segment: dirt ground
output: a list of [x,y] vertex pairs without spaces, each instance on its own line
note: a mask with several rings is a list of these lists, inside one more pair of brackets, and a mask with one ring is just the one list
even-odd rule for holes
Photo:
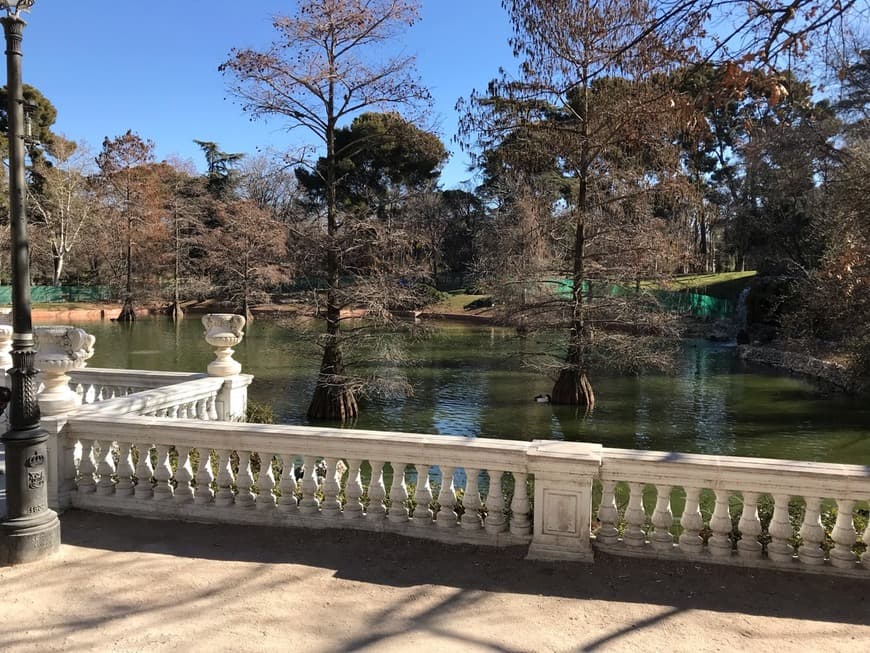
[[389,535],[332,531],[290,530],[147,521],[72,511],[62,517],[63,543],[61,554],[37,566],[0,568],[0,649],[3,653],[45,651],[303,651],[307,653],[358,651],[693,651],[870,651],[870,584],[866,581],[712,566],[598,556],[595,565],[531,563],[523,559],[524,551],[453,547]]

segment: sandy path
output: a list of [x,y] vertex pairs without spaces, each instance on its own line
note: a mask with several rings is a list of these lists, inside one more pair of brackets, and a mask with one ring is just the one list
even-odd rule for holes
[[451,547],[389,535],[231,527],[137,520],[72,511],[64,516],[62,553],[42,565],[0,569],[0,651],[306,651],[643,651],[870,651],[870,582],[691,564],[662,563],[600,556],[594,566],[529,563],[522,559],[523,552]]

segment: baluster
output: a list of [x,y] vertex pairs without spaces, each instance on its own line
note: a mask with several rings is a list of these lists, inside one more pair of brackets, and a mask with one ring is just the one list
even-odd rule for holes
[[684,510],[680,520],[683,531],[679,538],[679,548],[687,555],[697,555],[701,553],[703,546],[703,540],[700,534],[704,527],[703,518],[700,511],[699,502],[700,488],[690,487],[684,488],[686,494]]
[[236,505],[245,508],[249,508],[254,506],[254,495],[251,489],[254,483],[254,479],[252,473],[250,460],[251,456],[249,451],[237,451],[239,462],[239,469],[236,480],[238,491],[236,497]]
[[155,499],[160,500],[170,499],[173,495],[173,489],[170,483],[172,477],[172,473],[169,456],[170,445],[156,445],[158,461],[153,474],[156,483],[153,489]]
[[798,550],[798,557],[801,562],[808,565],[814,566],[823,565],[825,555],[821,545],[824,540],[825,534],[820,518],[821,508],[821,499],[816,497],[805,497],[805,509],[803,521],[799,532],[802,542]]
[[502,483],[503,471],[497,471],[489,470],[489,490],[486,499],[486,504],[487,514],[484,524],[486,532],[492,534],[496,534],[507,530],[507,525],[504,512],[505,508],[505,504]]
[[391,505],[388,514],[388,521],[395,523],[400,523],[408,521],[409,517],[409,512],[406,503],[408,498],[407,487],[405,481],[405,470],[407,463],[396,462],[392,462],[393,475],[390,493]]
[[774,500],[774,512],[768,530],[771,540],[767,547],[768,558],[777,563],[787,563],[792,561],[794,550],[788,540],[793,536],[793,528],[789,520],[789,495],[778,494],[773,496]]
[[214,480],[214,475],[212,471],[211,458],[211,450],[207,448],[196,448],[199,456],[198,468],[196,474],[196,489],[194,495],[194,502],[201,505],[213,503],[214,498],[214,492],[211,485]]
[[171,419],[177,419],[179,416],[180,407],[178,405],[174,405],[167,408],[167,417]]
[[137,443],[136,446],[138,457],[135,473],[137,480],[134,493],[135,497],[141,499],[149,499],[153,497],[153,492],[152,479],[154,470],[151,461],[150,451],[152,447],[152,443]]
[[361,481],[360,466],[362,461],[351,459],[348,462],[348,476],[345,490],[346,502],[344,506],[343,515],[345,519],[354,519],[361,518],[363,514],[363,507],[360,499],[363,493]]
[[208,420],[207,405],[206,407],[207,401],[206,399],[201,399],[196,401],[195,406],[195,414],[197,420],[206,421]]
[[367,493],[369,501],[366,511],[366,518],[373,520],[383,520],[386,513],[386,509],[384,502],[386,495],[386,491],[383,479],[383,470],[384,462],[380,461],[369,461],[372,469],[371,478]]
[[296,512],[298,502],[296,496],[297,485],[295,477],[295,455],[291,454],[281,454],[282,468],[279,488],[281,495],[277,502],[279,511],[288,512]]
[[165,408],[158,410],[154,413],[153,413],[155,417],[160,418],[168,418],[169,416],[169,410],[168,408]]
[[830,552],[830,560],[832,565],[838,568],[852,568],[855,564],[856,558],[851,549],[857,539],[857,535],[853,521],[853,511],[855,500],[837,499],[837,518],[831,536],[835,546]]
[[218,421],[218,415],[216,407],[216,395],[209,395],[207,403],[207,412],[209,421]]
[[440,508],[436,517],[437,526],[443,528],[450,528],[458,526],[458,515],[455,510],[456,500],[454,481],[454,467],[441,467],[442,479],[441,486],[438,497],[438,501]]
[[762,546],[757,537],[763,532],[757,509],[758,492],[743,492],[743,507],[738,524],[738,529],[742,537],[737,543],[737,549],[740,557],[748,559],[760,559],[762,554]]
[[217,450],[218,458],[218,474],[217,478],[218,490],[215,496],[215,504],[221,506],[229,506],[234,504],[235,498],[232,488],[234,481],[234,476],[231,464],[231,450]]
[[117,474],[118,480],[115,486],[115,494],[121,496],[128,496],[133,495],[134,491],[133,477],[135,473],[132,458],[132,447],[131,443],[119,442],[119,460],[117,468]]
[[673,524],[673,516],[670,502],[670,498],[672,487],[668,485],[656,485],[657,494],[656,505],[651,519],[654,529],[650,536],[651,545],[656,550],[664,552],[668,552],[672,550],[674,546],[674,538],[670,531]]
[[646,520],[646,516],[643,507],[643,492],[644,484],[633,482],[628,484],[630,493],[628,506],[625,513],[626,524],[623,539],[626,544],[633,547],[639,547],[644,545],[646,541],[643,529]]
[[861,555],[861,562],[865,569],[870,569],[870,522],[865,526],[864,535],[863,533],[862,541],[866,546],[865,552]]
[[61,437],[59,440],[59,450],[62,457],[62,476],[59,489],[59,502],[60,506],[65,507],[69,504],[70,497],[70,493],[75,492],[77,488],[76,479],[77,475],[75,457],[76,440],[69,437]]
[[100,446],[99,463],[96,470],[99,477],[96,489],[96,493],[102,496],[106,496],[114,494],[114,483],[113,476],[115,472],[115,466],[112,451],[112,441],[100,441]]
[[527,490],[527,474],[517,472],[513,472],[514,480],[514,494],[511,503],[511,511],[510,532],[515,535],[524,536],[529,534],[531,530],[531,523],[529,517],[530,508]]
[[429,475],[429,465],[419,464],[415,464],[415,468],[417,473],[417,483],[414,497],[416,505],[414,510],[412,523],[414,526],[427,527],[432,525],[434,513],[430,508],[430,504],[433,498]]
[[276,500],[272,491],[275,486],[275,480],[272,465],[273,454],[260,452],[259,454],[260,464],[260,469],[257,483],[259,491],[256,500],[256,505],[257,509],[272,509],[276,504]]
[[616,481],[612,480],[602,480],[602,496],[598,514],[600,525],[596,535],[597,541],[606,544],[614,544],[618,543],[618,531],[617,527],[618,513],[615,498],[615,491]]
[[190,405],[189,403],[184,403],[179,406],[178,417],[180,419],[190,419],[190,414],[189,409]]
[[298,506],[301,513],[306,514],[318,514],[320,505],[316,495],[319,485],[316,473],[316,458],[313,456],[303,456],[303,463],[302,499]]
[[729,498],[730,494],[728,490],[714,489],[716,498],[714,511],[710,523],[712,534],[708,541],[708,549],[714,557],[726,557],[732,555],[732,542],[729,536],[733,528],[729,507]]
[[326,458],[326,475],[323,484],[323,494],[324,498],[321,507],[321,512],[325,517],[336,518],[340,516],[341,510],[341,505],[338,498],[340,491],[340,480],[337,468],[338,466],[338,459],[334,458]]
[[95,477],[96,467],[93,452],[94,444],[94,440],[86,439],[80,439],[82,449],[82,453],[79,467],[78,492],[83,494],[88,493],[94,493],[96,490],[96,482]]
[[462,501],[464,512],[460,520],[460,524],[461,528],[473,531],[481,528],[481,521],[479,512],[482,505],[478,487],[478,480],[479,470],[466,468],[466,485]]
[[174,495],[175,501],[181,503],[191,502],[194,498],[194,491],[191,482],[193,479],[193,472],[190,457],[190,447],[176,447],[178,458],[176,471],[174,477],[176,484]]

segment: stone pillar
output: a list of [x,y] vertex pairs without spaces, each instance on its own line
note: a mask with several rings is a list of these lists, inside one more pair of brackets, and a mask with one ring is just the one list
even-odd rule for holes
[[534,521],[533,538],[527,555],[528,559],[547,560],[571,560],[591,563],[593,559],[591,539],[592,481],[599,476],[602,459],[602,446],[595,444],[559,442],[536,440],[528,451],[528,472],[534,475]]
[[48,507],[60,513],[70,505],[70,491],[74,488],[75,472],[73,463],[74,443],[70,444],[65,436],[67,414],[76,410],[81,406],[81,397],[70,388],[68,371],[85,367],[87,360],[93,356],[95,337],[78,328],[70,326],[43,326],[34,328],[37,350],[35,362],[43,388],[37,397],[42,417],[41,427],[48,432],[47,450],[48,460],[46,480]]
[[217,397],[216,408],[219,420],[242,422],[246,420],[247,402],[247,389],[253,379],[251,375],[241,374],[242,365],[232,358],[233,348],[242,341],[244,335],[245,317],[234,314],[208,314],[202,317],[206,341],[215,348],[216,359],[207,366],[207,372],[211,376],[224,378],[224,384]]

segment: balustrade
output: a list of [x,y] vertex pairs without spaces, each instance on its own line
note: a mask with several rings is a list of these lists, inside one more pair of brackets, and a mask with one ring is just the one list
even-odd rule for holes
[[[863,573],[870,571],[870,529],[867,525],[870,473],[862,467],[622,450],[578,443],[526,442],[282,426],[232,424],[243,416],[248,376],[242,375],[230,349],[241,340],[243,321],[232,316],[211,316],[203,322],[217,354],[206,375],[112,370],[72,369],[64,361],[55,365],[49,396],[86,405],[57,419],[60,442],[55,446],[57,483],[67,501],[78,508],[127,514],[233,523],[384,530],[448,541],[503,545],[531,542],[530,558],[591,560],[592,545],[617,554],[687,558],[721,563]],[[600,503],[593,505],[593,482],[600,483]],[[68,371],[73,393],[57,381]],[[76,336],[86,352],[93,341]],[[593,534],[590,517],[595,513],[598,524]]]
[[[616,553],[654,556],[661,555],[747,565],[772,565],[811,570],[832,567],[851,571],[870,567],[866,551],[859,560],[855,550],[860,535],[854,526],[860,500],[870,498],[870,476],[862,467],[850,466],[605,449],[601,477],[601,499],[598,509],[597,547]],[[657,497],[650,518],[653,529],[646,535],[643,528],[647,516],[644,506],[644,493],[651,497],[654,488]],[[836,508],[836,521],[830,533],[831,546],[827,546],[821,515]],[[682,511],[675,517],[671,498],[675,490]],[[865,527],[862,542],[870,543],[870,528]],[[854,498],[837,498],[838,487]],[[673,531],[675,523],[679,525],[676,540]],[[860,510],[867,515],[866,502]]]
[[[526,489],[529,474],[509,469],[518,468],[524,443],[513,443],[503,465],[484,463],[492,454],[490,443],[483,443],[478,465],[462,468],[443,461],[435,444],[431,458],[406,463],[401,450],[413,451],[414,436],[405,435],[396,455],[385,455],[395,448],[388,437],[370,435],[368,444],[350,458],[333,455],[331,451],[354,451],[351,439],[310,429],[303,438],[276,437],[274,433],[295,428],[248,425],[243,428],[224,423],[197,426],[197,422],[173,422],[156,431],[156,418],[127,417],[124,421],[133,441],[142,442],[159,433],[152,466],[151,444],[137,444],[138,462],[134,465],[133,444],[99,440],[77,437],[83,451],[97,454],[99,466],[86,456],[78,462],[76,506],[89,509],[107,509],[121,513],[175,516],[186,515],[202,520],[283,523],[332,524],[379,530],[396,529],[418,535],[484,543],[530,541],[530,503]],[[93,416],[72,419],[72,436],[79,430],[100,435],[117,432],[117,420]],[[448,461],[457,458],[457,450],[469,446],[463,438],[441,438],[448,447],[442,454]],[[231,446],[241,437],[259,446]],[[454,480],[462,477],[461,496]],[[297,461],[301,461],[301,483],[297,475]],[[95,501],[80,499],[86,494],[93,494]],[[116,468],[108,465],[112,460],[120,460]],[[261,437],[247,431],[260,430]]]

